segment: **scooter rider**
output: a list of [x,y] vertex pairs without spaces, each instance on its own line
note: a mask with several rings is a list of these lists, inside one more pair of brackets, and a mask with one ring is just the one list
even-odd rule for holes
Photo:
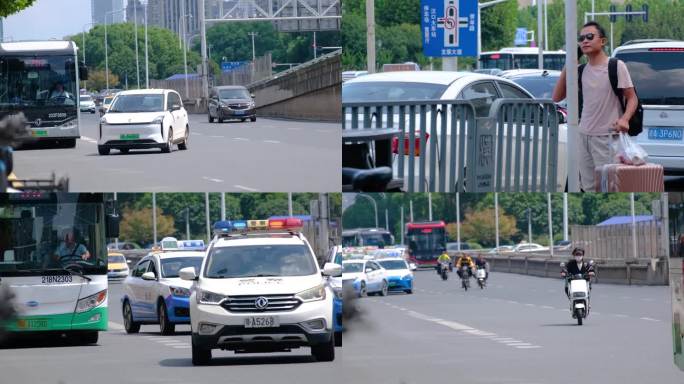
[[489,276],[488,269],[488,263],[484,258],[483,254],[478,254],[478,255],[475,261],[475,266],[476,264],[477,269],[483,269],[485,272],[485,277],[484,279],[486,282]]
[[568,296],[568,276],[580,274],[584,276],[586,280],[590,282],[591,277],[595,276],[595,273],[593,264],[584,262],[583,258],[585,252],[583,248],[575,247],[572,252],[573,258],[565,264],[561,271],[561,275],[565,280],[565,292]]
[[460,278],[464,278],[464,276],[462,276],[461,268],[464,264],[468,266],[468,273],[469,277],[473,277],[472,271],[475,267],[475,264],[470,256],[464,253],[461,253],[458,259],[456,264],[457,272]]
[[445,249],[437,259],[438,263],[437,268],[437,272],[439,273],[441,272],[440,268],[441,268],[442,263],[446,263],[449,265],[449,269],[451,269],[451,262],[452,262],[451,258],[446,251]]

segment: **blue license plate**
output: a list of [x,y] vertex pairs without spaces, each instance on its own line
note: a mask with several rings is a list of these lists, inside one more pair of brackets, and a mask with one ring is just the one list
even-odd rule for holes
[[684,137],[684,129],[678,128],[654,127],[656,128],[648,128],[648,140],[663,140],[682,141]]
[[233,112],[237,115],[242,115],[246,112],[244,111],[238,110],[240,111],[237,111]]

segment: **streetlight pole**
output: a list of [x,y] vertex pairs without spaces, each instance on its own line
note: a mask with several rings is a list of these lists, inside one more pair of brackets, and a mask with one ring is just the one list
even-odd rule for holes
[[205,103],[208,99],[208,81],[207,58],[207,44],[206,37],[205,14],[205,7],[204,0],[199,0],[199,14],[201,41],[202,68],[202,84]]
[[374,199],[371,197],[365,194],[359,193],[358,196],[361,196],[366,198],[370,200],[374,207],[375,215],[375,228],[378,228],[378,216],[377,205]]
[[148,1],[145,5],[145,46],[146,78],[146,88],[149,89],[149,69],[148,48],[148,20],[147,9],[149,0]]
[[257,34],[259,33],[251,32],[249,33],[247,33],[251,36],[252,46],[252,57],[254,63],[255,61],[255,36],[259,35]]
[[374,5],[374,0],[366,0],[366,12],[367,34],[367,70],[369,74],[375,73],[376,61],[375,36],[375,28]]
[[139,76],[140,78],[139,61],[138,44],[137,23],[137,2],[138,1],[134,2],[134,35],[135,41],[136,63],[136,72],[137,88],[140,89],[140,81]]

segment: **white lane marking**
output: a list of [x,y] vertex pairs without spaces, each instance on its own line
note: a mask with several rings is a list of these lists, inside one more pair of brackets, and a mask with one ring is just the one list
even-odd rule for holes
[[533,344],[527,343],[522,342],[520,343],[511,343],[507,345],[510,346],[517,347],[520,346],[530,346]]
[[173,344],[184,343],[179,340],[171,339],[164,339],[160,338],[153,341],[155,341],[161,343],[169,343]]
[[110,321],[108,324],[109,328],[111,328],[115,330],[125,330],[125,327],[121,324],[120,324],[113,322]]
[[302,130],[302,128],[296,127],[290,127],[286,129],[289,129],[287,130],[297,131]]
[[526,304],[524,305],[526,306],[533,307],[537,307],[535,306],[537,305],[528,303]]
[[541,306],[541,308],[548,309],[555,309],[554,307],[543,305],[545,306]]
[[211,177],[204,176],[203,179],[214,182],[220,183],[224,182],[224,180],[213,178],[209,178]]
[[173,346],[173,348],[180,349],[187,349],[192,347],[188,345],[183,345],[185,346]]
[[247,141],[247,142],[251,140],[247,138],[235,137],[234,136],[233,140],[240,141]]
[[203,136],[203,134],[201,133],[195,132],[191,132],[191,135],[199,136]]
[[639,319],[643,320],[657,322],[663,322],[660,320],[647,317],[642,317]]
[[280,141],[272,140],[264,140],[265,143],[278,144],[282,143]]
[[256,189],[240,185],[234,185],[234,187],[240,189],[252,192],[258,192],[258,189]]
[[508,303],[515,304],[519,304],[517,301],[507,300]]
[[212,135],[208,137],[215,138],[224,138],[224,136],[215,135]]
[[525,349],[532,349],[541,348],[541,346],[531,345],[529,346],[517,346],[514,348]]
[[627,318],[629,316],[622,314],[615,314],[615,316],[623,318]]

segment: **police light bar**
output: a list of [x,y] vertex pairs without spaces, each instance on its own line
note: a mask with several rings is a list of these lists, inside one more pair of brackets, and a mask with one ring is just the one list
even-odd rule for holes
[[219,221],[214,224],[214,236],[227,235],[233,233],[241,233],[257,231],[293,231],[301,229],[303,226],[303,220],[296,218],[285,218],[281,219],[257,220]]
[[203,240],[179,240],[181,241],[177,241],[178,247],[178,249],[187,250],[196,250],[201,251],[205,249],[205,244]]

